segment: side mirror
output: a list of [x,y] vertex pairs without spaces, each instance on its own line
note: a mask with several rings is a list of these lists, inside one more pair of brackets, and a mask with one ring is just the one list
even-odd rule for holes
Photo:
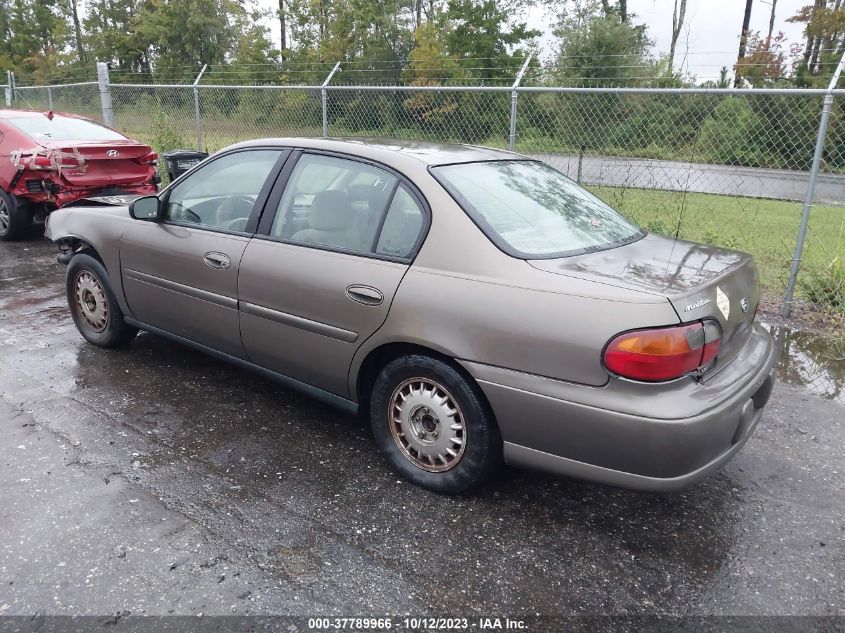
[[142,220],[157,220],[159,217],[160,203],[158,196],[146,196],[137,198],[130,203],[129,208],[130,216],[135,219]]

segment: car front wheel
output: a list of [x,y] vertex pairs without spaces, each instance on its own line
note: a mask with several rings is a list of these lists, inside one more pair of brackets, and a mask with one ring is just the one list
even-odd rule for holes
[[126,344],[138,334],[137,329],[125,323],[122,311],[110,286],[107,272],[101,263],[91,256],[84,254],[77,254],[69,262],[66,275],[66,287],[68,302],[75,325],[84,338],[93,344],[103,347],[114,347]]
[[394,360],[385,367],[376,379],[371,399],[371,422],[377,445],[393,468],[411,482],[436,492],[451,494],[463,492],[483,482],[501,464],[502,442],[497,425],[479,389],[451,365],[438,359],[422,355],[410,355]]

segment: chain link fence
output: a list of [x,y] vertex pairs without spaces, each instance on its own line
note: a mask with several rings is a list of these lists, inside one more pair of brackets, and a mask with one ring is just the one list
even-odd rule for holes
[[102,111],[97,82],[83,82],[50,86],[15,86],[15,107],[39,110],[51,110],[69,112],[100,120]]
[[[238,141],[259,137],[305,136],[366,137],[459,142],[507,148],[541,159],[570,176],[651,232],[751,252],[758,263],[768,312],[796,312],[820,318],[845,314],[845,90],[656,88],[594,88],[554,86],[538,72],[520,85],[497,81],[489,85],[417,85],[399,82],[392,86],[353,84],[348,74],[334,84],[311,73],[308,85],[222,85],[219,77],[212,84],[174,85],[95,83],[16,89],[16,106],[70,111],[101,119],[101,92],[109,92],[114,127],[162,152],[172,149],[198,147],[212,152]],[[795,253],[804,215],[808,217],[801,253]],[[816,147],[826,101],[830,118]],[[800,275],[792,276],[794,255],[800,255]],[[794,298],[786,295],[794,284]]]

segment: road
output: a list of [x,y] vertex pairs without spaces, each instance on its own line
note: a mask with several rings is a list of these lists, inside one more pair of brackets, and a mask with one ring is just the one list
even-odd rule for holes
[[[584,156],[581,168],[581,184],[675,191],[683,191],[803,202],[807,192],[809,176],[808,172],[744,167],[634,158]],[[820,174],[817,181],[815,199],[816,203],[835,204],[845,204],[845,175]],[[545,154],[535,154],[534,157],[549,163],[565,173],[572,179],[578,179],[579,155]]]
[[31,241],[0,245],[0,523],[0,614],[26,616],[38,614],[485,614],[504,615],[662,614],[845,615],[845,463],[845,404],[812,395],[801,387],[778,384],[757,433],[734,461],[712,477],[682,493],[669,496],[647,495],[508,469],[472,495],[450,498],[428,493],[398,479],[375,452],[366,424],[269,382],[155,336],[142,334],[126,350],[103,350],[85,343],[75,330],[65,305],[62,271],[51,244]]

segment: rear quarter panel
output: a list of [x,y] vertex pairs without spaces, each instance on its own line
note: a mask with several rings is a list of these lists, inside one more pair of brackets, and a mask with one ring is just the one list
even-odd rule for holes
[[0,188],[8,192],[10,184],[17,170],[15,166],[12,162],[12,153],[21,150],[28,150],[35,146],[34,142],[9,124],[6,120],[0,119]]
[[369,352],[387,343],[411,343],[426,346],[450,357],[588,385],[603,386],[609,378],[601,363],[601,351],[609,339],[619,332],[638,327],[678,324],[679,320],[669,301],[662,297],[540,271],[525,262],[506,255],[492,243],[432,177],[415,179],[432,209],[432,224],[424,245],[400,285],[384,325],[357,352],[350,371],[350,390],[354,394],[358,370]]

